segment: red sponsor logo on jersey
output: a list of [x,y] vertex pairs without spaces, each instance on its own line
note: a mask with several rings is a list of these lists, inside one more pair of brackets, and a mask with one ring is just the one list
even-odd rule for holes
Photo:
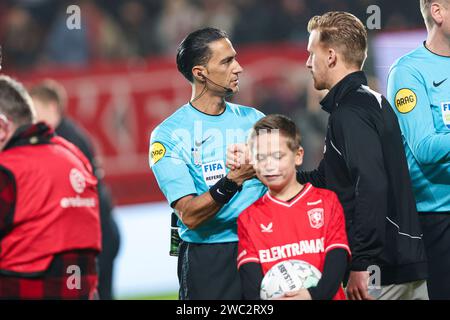
[[309,209],[308,213],[310,224],[312,228],[316,228],[317,229],[321,228],[324,224],[324,209],[322,208],[315,208],[310,210]]
[[259,250],[259,259],[261,263],[272,262],[288,258],[299,256],[306,254],[315,254],[320,253],[325,251],[324,246],[324,237],[319,239],[303,240],[293,243],[280,246],[275,246],[267,249]]

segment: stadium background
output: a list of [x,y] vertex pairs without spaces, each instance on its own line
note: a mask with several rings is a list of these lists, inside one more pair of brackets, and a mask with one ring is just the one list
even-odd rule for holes
[[[155,126],[190,98],[190,86],[176,70],[175,57],[177,45],[188,32],[204,26],[216,26],[227,31],[238,53],[238,60],[244,68],[240,83],[241,92],[232,99],[244,105],[254,106],[266,113],[283,113],[293,118],[301,128],[306,156],[303,168],[312,170],[321,158],[327,115],[317,104],[325,93],[314,91],[309,73],[305,68],[307,39],[306,24],[311,16],[332,10],[350,11],[364,22],[372,15],[366,11],[370,5],[378,5],[381,10],[381,30],[369,30],[369,57],[365,66],[371,87],[385,94],[386,76],[390,65],[395,58],[417,46],[426,38],[418,0],[380,1],[372,0],[103,0],[96,1],[25,0],[0,0],[0,43],[3,49],[3,72],[12,75],[29,85],[45,78],[53,78],[61,82],[68,91],[68,114],[88,131],[93,140],[105,174],[105,181],[111,189],[117,206],[114,213],[121,232],[122,242],[115,269],[114,290],[117,298],[162,297],[174,298],[177,288],[176,259],[168,256],[170,211],[148,166],[148,142],[150,133]],[[69,30],[65,24],[68,18],[67,7],[75,4],[81,8],[81,30]]]

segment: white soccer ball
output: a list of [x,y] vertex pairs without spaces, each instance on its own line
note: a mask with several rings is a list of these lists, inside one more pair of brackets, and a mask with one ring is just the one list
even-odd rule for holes
[[299,290],[304,288],[305,289],[316,286],[321,276],[321,272],[314,266],[302,260],[287,260],[275,264],[265,275],[261,284],[260,295],[261,299],[266,300],[282,297],[285,293]]

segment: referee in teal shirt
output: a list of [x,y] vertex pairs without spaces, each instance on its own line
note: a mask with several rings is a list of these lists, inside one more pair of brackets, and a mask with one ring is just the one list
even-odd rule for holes
[[255,176],[252,165],[245,165],[238,169],[229,172],[225,165],[227,145],[245,142],[248,134],[254,123],[264,115],[255,109],[227,102],[225,98],[237,92],[239,88],[239,75],[243,70],[236,58],[236,53],[225,32],[212,28],[206,28],[191,33],[183,40],[178,49],[177,60],[178,69],[192,85],[192,97],[190,102],[182,106],[152,132],[150,144],[150,164],[160,188],[180,218],[179,233],[181,240],[178,262],[178,274],[180,286],[180,299],[242,299],[242,293],[237,266],[237,218],[240,213],[265,193],[266,188]]
[[429,269],[428,290],[430,299],[450,299],[450,135],[450,0],[420,0],[421,8],[428,32],[427,40],[420,47],[397,60],[391,68],[388,80],[388,98],[398,117],[403,137],[403,141],[423,231],[423,237],[426,248]]

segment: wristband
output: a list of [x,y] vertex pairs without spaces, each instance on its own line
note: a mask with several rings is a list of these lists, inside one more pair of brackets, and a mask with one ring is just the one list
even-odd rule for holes
[[237,192],[242,190],[242,186],[238,186],[238,184],[224,176],[224,177],[220,179],[217,183],[210,188],[209,191],[212,197],[217,203],[224,204],[228,203],[231,199]]

